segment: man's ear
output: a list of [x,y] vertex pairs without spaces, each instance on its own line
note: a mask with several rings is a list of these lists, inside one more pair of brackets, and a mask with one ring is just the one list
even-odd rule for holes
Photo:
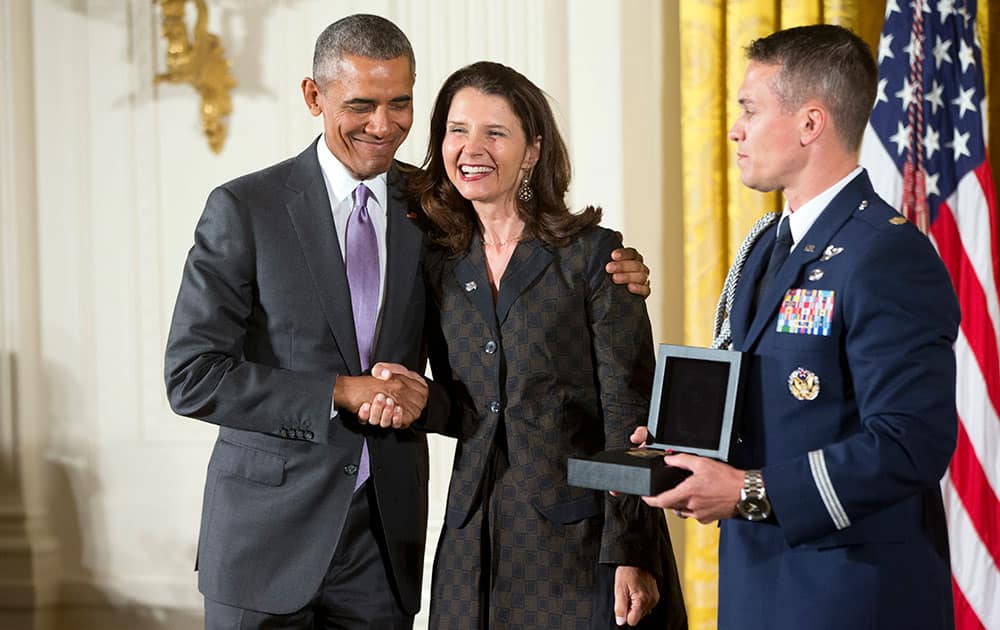
[[800,111],[801,116],[800,123],[800,142],[802,146],[806,146],[814,142],[821,137],[829,123],[829,112],[824,108],[815,103],[806,103]]
[[312,78],[306,77],[301,81],[301,87],[305,103],[311,115],[318,116],[323,112],[320,101],[322,97],[322,92],[317,83]]

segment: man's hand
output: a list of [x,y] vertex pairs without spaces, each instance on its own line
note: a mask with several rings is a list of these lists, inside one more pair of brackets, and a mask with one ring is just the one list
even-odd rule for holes
[[649,268],[644,264],[642,255],[635,248],[620,248],[612,251],[611,255],[612,261],[606,264],[606,272],[612,275],[613,282],[617,284],[627,284],[627,289],[632,293],[644,297],[648,297],[650,293]]
[[626,624],[634,626],[655,607],[659,600],[658,588],[654,577],[648,572],[640,568],[629,566],[618,566],[615,573],[614,600],[614,609],[617,625],[622,626]]
[[692,517],[704,524],[714,521],[732,517],[736,514],[736,504],[739,499],[744,482],[744,472],[721,462],[706,458],[687,454],[667,454],[663,460],[669,465],[690,470],[693,474],[673,488],[653,497],[643,497],[642,500],[650,506],[674,510],[677,515],[684,518]]
[[428,388],[424,378],[400,365],[379,363],[372,370],[373,376],[361,376],[357,377],[341,376],[336,381],[334,391],[334,401],[336,406],[357,414],[362,422],[387,428],[406,428],[420,416],[427,402]]
[[363,404],[358,417],[373,425],[377,424],[382,427],[405,428],[409,426],[418,418],[426,405],[428,394],[428,387],[424,377],[400,364],[381,362],[375,364],[372,368],[372,375],[377,378],[386,382],[401,382],[407,387],[416,390],[419,397],[419,407],[411,409],[406,406],[405,401],[398,399],[377,396],[368,404]]

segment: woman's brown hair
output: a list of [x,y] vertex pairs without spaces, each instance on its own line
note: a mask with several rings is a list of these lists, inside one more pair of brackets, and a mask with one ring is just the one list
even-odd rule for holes
[[589,206],[579,214],[571,214],[564,200],[571,176],[571,167],[567,150],[544,92],[517,71],[498,63],[481,61],[459,69],[445,81],[437,97],[431,118],[429,142],[422,173],[413,178],[413,190],[429,222],[428,230],[431,240],[456,256],[467,250],[478,224],[471,202],[463,198],[448,178],[442,155],[442,144],[446,133],[447,119],[452,100],[459,90],[470,87],[485,94],[499,96],[505,99],[519,120],[528,140],[541,137],[539,159],[530,174],[529,184],[534,192],[533,198],[526,202],[516,198],[518,216],[525,222],[524,236],[532,236],[555,248],[564,245],[579,231],[600,221],[601,209]]

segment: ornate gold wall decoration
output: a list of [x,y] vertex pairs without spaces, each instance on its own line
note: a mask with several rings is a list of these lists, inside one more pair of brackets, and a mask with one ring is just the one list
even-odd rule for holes
[[220,38],[207,30],[208,12],[205,0],[193,0],[197,11],[193,32],[193,42],[184,20],[186,0],[153,0],[160,6],[162,13],[162,35],[167,41],[166,72],[155,75],[155,82],[190,83],[201,95],[201,114],[204,133],[213,152],[219,153],[223,147],[228,131],[224,120],[233,110],[229,91],[237,84],[230,70],[230,61],[225,58]]

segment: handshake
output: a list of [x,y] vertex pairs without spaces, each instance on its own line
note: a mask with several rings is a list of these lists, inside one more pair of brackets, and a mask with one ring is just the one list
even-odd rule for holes
[[428,386],[423,376],[401,365],[393,363],[376,363],[371,369],[372,376],[338,376],[334,388],[334,402],[337,407],[356,414],[361,422],[385,428],[407,428],[419,417],[427,403]]

